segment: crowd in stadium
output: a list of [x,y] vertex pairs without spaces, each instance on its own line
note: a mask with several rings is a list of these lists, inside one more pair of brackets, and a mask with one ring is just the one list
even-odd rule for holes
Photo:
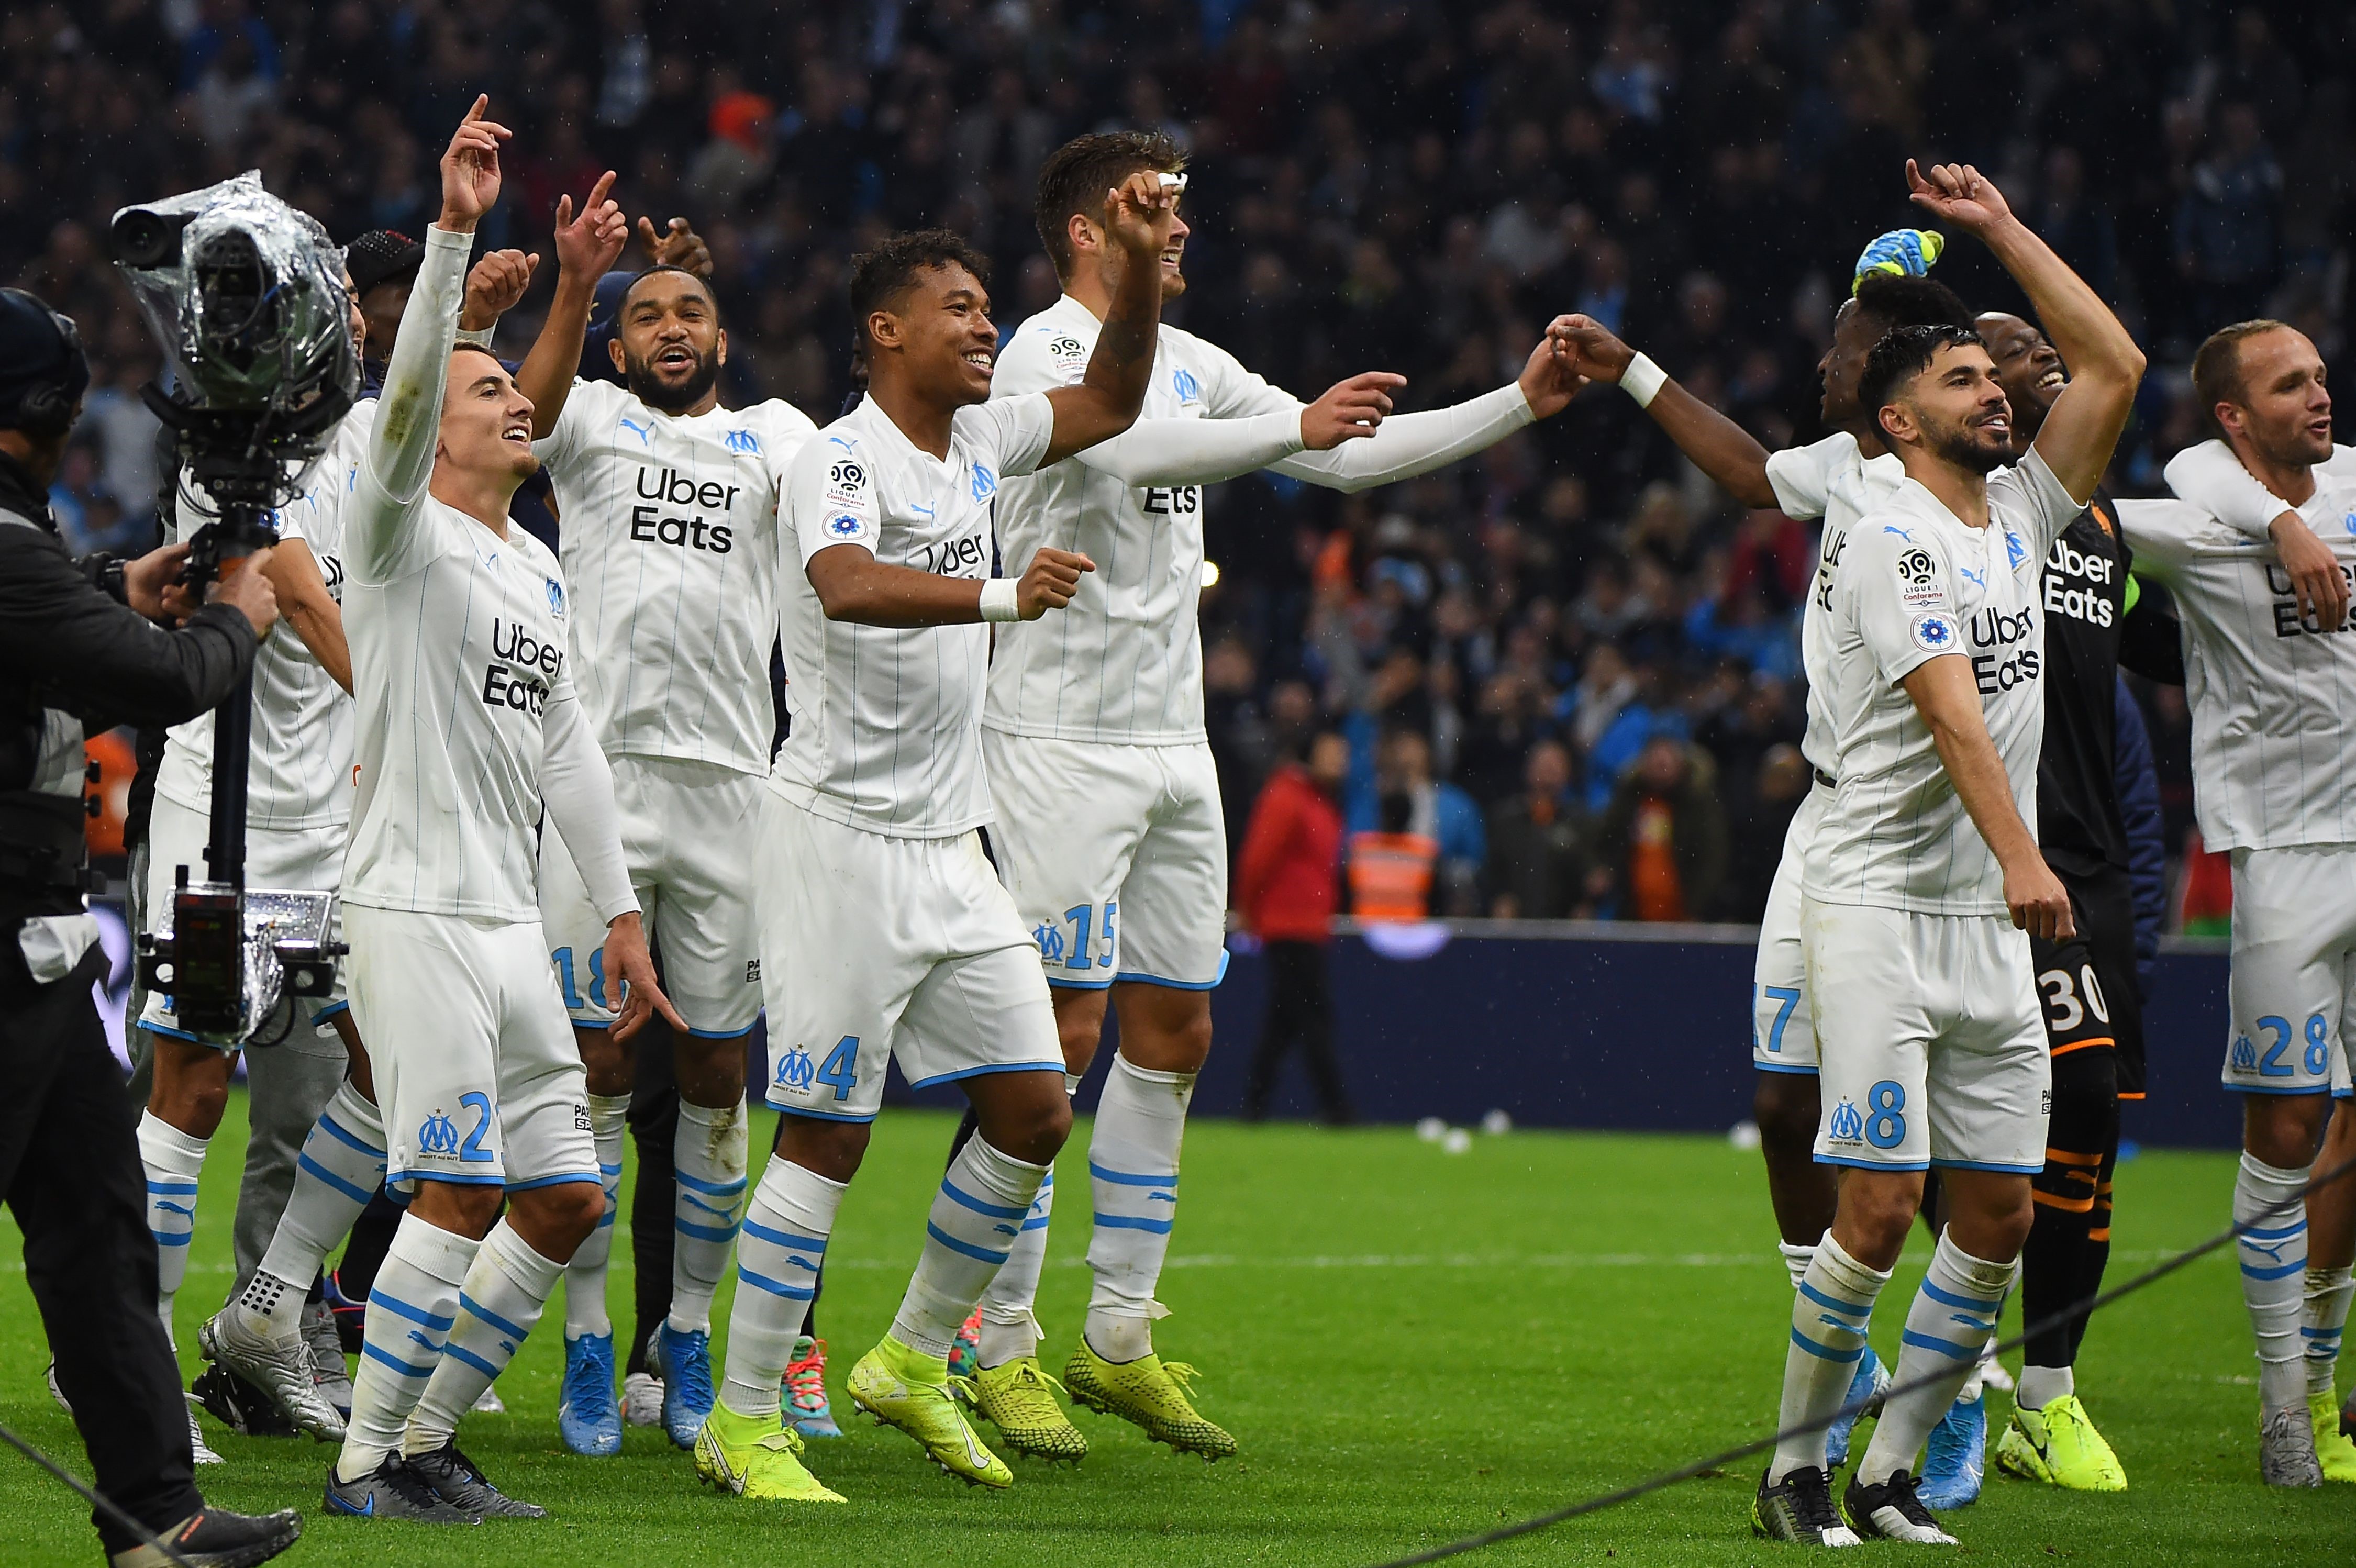
[[[56,502],[73,549],[145,545],[166,470],[136,391],[158,362],[101,241],[114,208],[259,166],[270,187],[346,238],[375,227],[422,234],[434,215],[433,153],[476,91],[487,88],[519,132],[507,201],[482,227],[488,244],[544,249],[553,203],[613,166],[630,211],[684,216],[709,243],[732,333],[726,398],[785,397],[823,422],[850,390],[846,259],[887,230],[941,221],[991,253],[1001,329],[1053,302],[1056,284],[1032,228],[1031,181],[1046,150],[1099,124],[1164,128],[1195,157],[1187,296],[1171,311],[1302,396],[1362,369],[1404,372],[1407,408],[1440,405],[1509,380],[1551,316],[1576,309],[1605,322],[1776,448],[1817,433],[1815,365],[1858,247],[1908,213],[1895,171],[1909,154],[1976,160],[2123,317],[2154,365],[2113,473],[2120,494],[2154,493],[2164,459],[2201,434],[2184,362],[2209,328],[2263,313],[2297,324],[2330,360],[2344,348],[2356,124],[2329,6],[2172,5],[2161,0],[1640,4],[1635,0],[872,0],[853,5],[507,0],[89,0],[15,6],[0,23],[0,274],[78,319],[97,374]],[[1692,470],[1627,398],[1598,386],[1560,417],[1435,478],[1351,497],[1259,476],[1232,483],[1212,509],[1205,666],[1234,844],[1270,767],[1331,724],[1351,737],[1353,826],[1402,797],[1440,830],[1442,908],[1456,914],[1756,919],[1804,772],[1796,630],[1813,539],[1775,512],[1744,512]],[[2190,813],[2181,696],[2149,696],[2174,844]],[[2000,271],[1962,245],[1940,274],[1975,305],[2018,306]],[[1677,870],[1666,899],[1634,893],[1629,861],[1665,822]],[[500,333],[515,353],[530,340],[552,270]]]

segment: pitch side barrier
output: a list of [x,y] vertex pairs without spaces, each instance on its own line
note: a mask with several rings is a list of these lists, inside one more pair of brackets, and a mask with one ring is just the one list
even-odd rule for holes
[[[1751,991],[1757,928],[1728,925],[1467,920],[1371,928],[1343,922],[1329,954],[1337,1047],[1359,1114],[1376,1122],[1411,1123],[1430,1115],[1466,1126],[1500,1109],[1521,1126],[1722,1133],[1750,1115],[1756,1079],[1751,1058]],[[2167,939],[2146,1009],[2150,1099],[2126,1106],[2126,1135],[2147,1146],[2239,1147],[2240,1105],[2218,1082],[2227,1033],[2225,945],[2220,940]],[[1194,1114],[1231,1115],[1242,1111],[1249,1062],[1266,1012],[1267,964],[1247,940],[1232,937],[1228,973],[1212,994],[1216,1045],[1194,1092]],[[1271,1109],[1278,1115],[1309,1115],[1315,1103],[1296,1058]],[[1103,1051],[1077,1101],[1088,1110],[1110,1051]]]

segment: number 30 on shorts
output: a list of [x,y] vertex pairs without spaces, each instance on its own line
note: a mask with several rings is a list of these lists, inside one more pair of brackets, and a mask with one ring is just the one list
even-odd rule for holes
[[[2063,1036],[2082,1026],[2090,1011],[2098,1022],[2107,1025],[2112,1020],[2107,1004],[2091,964],[2081,967],[2075,986],[2068,971],[2058,968],[2044,972],[2038,976],[2038,985],[2045,991],[2051,1033]],[[2083,986],[2083,1004],[2077,991]]]

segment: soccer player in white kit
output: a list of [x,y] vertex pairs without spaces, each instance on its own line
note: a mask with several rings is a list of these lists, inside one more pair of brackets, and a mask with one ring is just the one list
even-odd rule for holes
[[[1234,1438],[1194,1411],[1183,1385],[1154,1353],[1149,1324],[1174,1219],[1184,1112],[1212,1039],[1209,993],[1224,973],[1228,855],[1215,770],[1205,731],[1197,607],[1204,559],[1203,486],[1264,467],[1311,483],[1351,491],[1427,473],[1482,449],[1564,406],[1578,384],[1542,339],[1519,381],[1451,408],[1386,418],[1398,376],[1354,376],[1307,406],[1193,333],[1162,326],[1144,418],[1119,440],[1006,483],[997,509],[1001,546],[1011,562],[1043,545],[1085,553],[1097,564],[1064,616],[1005,629],[991,664],[982,740],[998,819],[992,846],[1054,994],[1064,1062],[1075,1083],[1096,1054],[1108,998],[1120,1013],[1121,1040],[1097,1116],[1089,1154],[1095,1283],[1086,1325],[1064,1373],[1076,1400],[1137,1423],[1155,1439],[1214,1458],[1235,1452]],[[1160,134],[1115,133],[1081,136],[1049,156],[1038,181],[1036,224],[1064,287],[1063,297],[1012,333],[991,394],[1006,400],[1074,383],[1089,362],[1123,264],[1105,229],[1104,191],[1142,170],[1179,179],[1183,156]],[[1051,1172],[982,1306],[976,1402],[1011,1447],[1075,1460],[1087,1451],[1039,1371],[1034,1303],[1055,1190]],[[1183,293],[1184,221],[1175,220],[1159,267],[1165,301]],[[1162,471],[1141,478],[1132,468],[1141,448]]]
[[744,1219],[723,1389],[695,1446],[699,1477],[723,1490],[775,1499],[840,1500],[799,1465],[800,1435],[779,1421],[780,1379],[805,1317],[841,1197],[863,1155],[892,1060],[914,1086],[958,1082],[980,1125],[951,1163],[931,1206],[923,1253],[890,1332],[851,1372],[853,1402],[915,1438],[937,1464],[970,1483],[1006,1487],[1013,1478],[957,1410],[946,1366],[952,1341],[1006,1256],[1071,1122],[1052,1006],[1030,938],[977,832],[993,818],[979,726],[991,628],[1061,609],[1091,564],[1086,556],[1042,546],[1017,579],[993,575],[990,509],[1001,482],[1120,434],[1145,398],[1161,297],[1158,259],[1173,222],[1172,198],[1152,174],[1136,174],[1107,197],[1126,270],[1083,382],[1025,397],[989,399],[997,347],[978,252],[942,230],[896,236],[854,261],[851,294],[869,385],[864,401],[807,446],[788,474],[782,513],[778,604],[792,725],[776,759],[755,855],[769,1032],[768,1102],[781,1112],[776,1145]]
[[[2040,585],[2046,551],[2090,497],[2127,416],[2144,359],[2102,301],[2014,217],[1996,188],[1967,166],[1921,173],[1909,162],[1916,203],[1981,238],[2020,282],[2076,376],[2052,406],[2030,451],[2010,469],[2009,407],[1986,349],[1968,328],[1903,328],[1875,347],[1858,392],[1906,470],[1906,483],[1826,549],[1834,562],[1823,637],[1807,651],[1811,684],[1823,684],[1836,745],[1834,795],[1809,845],[1803,878],[1802,936],[1816,1019],[1824,1114],[1816,1157],[1846,1169],[1833,1221],[1794,1296],[1779,1427],[1787,1432],[1760,1485],[1752,1519],[1760,1534],[1824,1545],[1853,1545],[1861,1535],[1951,1544],[1915,1494],[1917,1456],[1988,1343],[2032,1216],[2029,1179],[2043,1167],[2048,1058],[2026,935],[2067,936],[2071,906],[2030,832],[2044,717]],[[1847,1390],[1877,1296],[1899,1257],[1933,1165],[1941,1167],[1951,1214],[1909,1316],[1895,1380],[1922,1385],[1889,1401],[1845,1497],[1847,1522],[1833,1506],[1823,1432]]]
[[[723,408],[715,383],[729,347],[710,284],[686,269],[659,265],[639,275],[619,300],[609,352],[626,386],[574,378],[597,281],[618,255],[628,231],[607,199],[610,173],[591,192],[579,219],[559,203],[557,294],[541,338],[517,376],[534,406],[535,447],[554,485],[565,577],[573,591],[571,641],[584,703],[614,775],[626,862],[649,936],[662,948],[666,990],[689,1027],[674,1047],[680,1106],[675,1136],[671,1307],[649,1356],[663,1380],[663,1423],[675,1444],[690,1448],[713,1402],[708,1337],[712,1306],[739,1222],[747,1180],[744,1045],[761,1008],[759,945],[745,846],[755,836],[775,722],[766,673],[776,628],[776,517],[782,476],[816,425],[784,401]],[[542,842],[542,899],[551,950],[588,1069],[591,1121],[608,1195],[607,1219],[567,1268],[566,1380],[558,1423],[575,1453],[617,1455],[623,1431],[605,1288],[633,1077],[632,1052],[609,1031],[613,1010],[600,956],[605,926],[559,837]]]
[[[343,507],[355,488],[379,404],[371,395],[345,415],[301,494],[279,510],[271,571],[302,644],[277,643],[257,660],[249,779],[248,882],[256,886],[331,891],[341,885],[352,789],[351,664],[341,616]],[[327,1441],[340,1441],[350,1391],[341,1346],[306,1348],[306,1295],[325,1259],[376,1191],[385,1171],[385,1141],[366,1052],[344,998],[339,976],[335,994],[307,1005],[315,1027],[331,1026],[341,1040],[348,1070],[303,1137],[290,1187],[264,1252],[239,1294],[198,1330],[200,1352],[260,1388],[293,1424]],[[186,863],[200,877],[209,805],[209,719],[173,731],[157,780],[158,811],[151,826],[148,908],[168,908],[174,867]],[[468,274],[462,318],[491,324],[523,295],[533,267],[521,251],[489,253]],[[157,1050],[157,1097],[182,1103],[192,1087],[202,1090],[216,1125],[232,1056],[209,1050],[190,1057],[167,1047]],[[175,1202],[194,1208],[194,1194],[173,1196],[195,1179],[195,1160],[176,1171],[149,1159],[151,1224],[162,1239]],[[178,501],[183,535],[211,516],[209,499],[184,478]],[[145,1027],[166,1032],[167,998],[151,998]],[[279,1051],[303,1048],[287,1040],[252,1065],[276,1068]],[[168,1154],[176,1144],[143,1128],[143,1142]],[[354,306],[355,349],[365,343],[365,317]],[[185,1265],[185,1230],[177,1262]]]
[[2244,1096],[2244,1145],[2233,1194],[2242,1285],[2259,1354],[2260,1474],[2272,1486],[2356,1481],[2356,1448],[2340,1431],[2334,1380],[2356,1247],[2356,1180],[2341,1180],[2293,1203],[2315,1174],[2356,1157],[2356,1124],[2344,1103],[2326,1121],[2331,1099],[2351,1094],[2346,1036],[2356,998],[2356,639],[2351,632],[2349,582],[2356,576],[2356,452],[2334,446],[2325,366],[2313,342],[2286,324],[2254,320],[2222,328],[2201,346],[2192,367],[2196,395],[2224,437],[2178,455],[2167,475],[2180,501],[2121,503],[2121,527],[2142,568],[2171,588],[2183,624],[2198,818],[2205,844],[2231,855],[2233,885],[2231,1023],[2222,1081]]
[[325,1492],[330,1512],[451,1523],[541,1511],[498,1494],[454,1444],[455,1427],[535,1324],[566,1260],[606,1208],[588,1123],[584,1076],[541,932],[535,836],[542,817],[564,837],[609,926],[606,972],[626,985],[620,1030],[632,1033],[654,1007],[664,1011],[621,854],[610,777],[570,681],[567,594],[559,563],[506,516],[512,492],[534,471],[530,404],[487,349],[453,345],[469,235],[499,194],[498,127],[478,97],[441,160],[443,203],[389,368],[378,419],[346,513],[347,617],[357,695],[355,811],[344,890],[351,1004],[370,1043],[392,1185],[413,1195],[370,1294],[350,1423]]

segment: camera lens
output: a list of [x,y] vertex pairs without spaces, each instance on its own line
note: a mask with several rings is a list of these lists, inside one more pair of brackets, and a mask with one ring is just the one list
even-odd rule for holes
[[189,216],[160,214],[145,209],[130,209],[119,214],[113,221],[111,235],[114,259],[124,265],[136,268],[151,268],[177,263],[180,253],[180,236],[189,220]]

